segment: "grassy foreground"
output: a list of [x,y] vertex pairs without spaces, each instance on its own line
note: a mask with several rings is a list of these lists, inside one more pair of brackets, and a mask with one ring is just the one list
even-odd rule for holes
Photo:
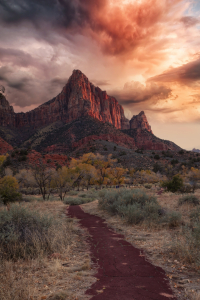
[[20,300],[47,299],[51,300],[78,299],[88,299],[84,296],[84,292],[95,280],[91,275],[93,273],[88,249],[83,236],[84,232],[77,227],[77,222],[66,217],[65,213],[66,209],[66,205],[59,201],[42,202],[33,200],[28,203],[14,204],[8,212],[3,206],[0,209],[0,300]]

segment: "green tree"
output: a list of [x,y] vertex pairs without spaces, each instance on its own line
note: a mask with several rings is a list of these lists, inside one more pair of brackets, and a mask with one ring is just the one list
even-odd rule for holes
[[183,178],[178,174],[174,176],[173,176],[172,180],[165,181],[160,185],[163,187],[168,189],[166,190],[173,192],[173,193],[179,191],[183,186]]

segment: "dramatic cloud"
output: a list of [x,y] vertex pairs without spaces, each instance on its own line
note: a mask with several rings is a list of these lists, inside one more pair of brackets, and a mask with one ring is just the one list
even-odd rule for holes
[[199,22],[200,24],[200,20],[192,16],[184,16],[186,17],[182,17],[180,20],[180,22],[181,22],[187,27],[191,27],[198,24]]
[[183,0],[147,0],[139,1],[137,0],[129,2],[105,0],[51,0],[47,1],[35,0],[20,0],[16,2],[15,0],[0,0],[0,23],[12,26],[20,25],[22,23],[31,23],[43,33],[51,28],[51,30],[57,30],[61,34],[68,38],[73,34],[78,32],[84,35],[89,36],[96,40],[101,46],[104,52],[111,55],[117,55],[126,53],[133,50],[141,45],[148,42],[160,32],[164,26],[161,24],[170,21],[179,9],[178,5],[183,4]]
[[133,82],[126,83],[122,91],[117,91],[113,92],[113,93],[122,104],[123,105],[133,105],[137,103],[150,102],[156,103],[160,100],[164,100],[167,99],[172,96],[172,90],[169,88],[162,85],[159,85],[155,83],[149,82],[151,83],[146,83],[146,85],[142,84],[139,82],[131,81]]
[[200,45],[199,30],[200,22],[199,15],[200,7],[197,1],[184,0],[49,0],[0,0],[0,24],[1,28],[0,51],[0,85],[6,86],[6,97],[17,112],[30,110],[56,96],[62,89],[74,69],[80,69],[89,79],[92,83],[113,95],[125,106],[125,110],[129,117],[143,110],[147,111],[150,121],[162,123],[177,122],[195,122],[200,119],[200,104],[199,100],[200,90],[200,66],[199,49]]
[[181,66],[177,68],[172,68],[159,75],[149,79],[149,81],[162,82],[177,82],[181,84],[188,85],[200,85],[200,57],[196,60],[188,63]]

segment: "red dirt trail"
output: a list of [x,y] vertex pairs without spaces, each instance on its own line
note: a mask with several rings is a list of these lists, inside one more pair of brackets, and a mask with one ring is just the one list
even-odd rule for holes
[[93,263],[98,264],[98,273],[94,276],[97,278],[97,282],[85,293],[94,297],[90,300],[145,300],[149,299],[160,300],[166,300],[167,298],[176,299],[172,292],[164,272],[160,267],[156,267],[146,260],[142,251],[134,247],[124,239],[123,235],[118,234],[108,227],[104,220],[99,217],[85,213],[79,206],[70,206],[68,213],[71,217],[75,217],[80,220],[80,224],[84,227],[88,229],[90,236],[88,239],[90,246],[91,254]]

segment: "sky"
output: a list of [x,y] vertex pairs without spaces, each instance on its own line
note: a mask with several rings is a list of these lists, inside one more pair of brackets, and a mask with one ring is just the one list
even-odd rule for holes
[[15,112],[26,112],[51,99],[60,93],[74,69],[79,69],[88,77],[91,82],[115,97],[124,108],[126,117],[130,118],[144,110],[154,134],[163,139],[171,140],[185,149],[200,148],[199,131],[200,127],[200,0],[31,0],[0,0],[0,84],[6,87],[6,98],[14,108]]

